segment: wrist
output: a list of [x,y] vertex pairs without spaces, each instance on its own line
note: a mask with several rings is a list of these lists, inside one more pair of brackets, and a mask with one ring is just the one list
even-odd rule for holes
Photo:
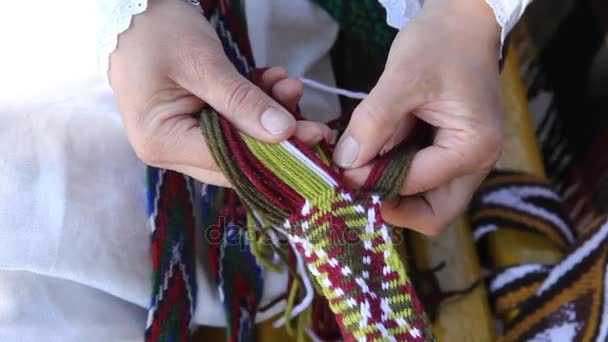
[[463,47],[467,47],[467,43],[473,43],[493,55],[497,55],[501,45],[501,40],[502,28],[496,18],[492,9],[485,0],[425,0],[423,10],[433,16],[435,20],[439,20],[449,27],[447,28],[459,36],[459,41],[465,44]]

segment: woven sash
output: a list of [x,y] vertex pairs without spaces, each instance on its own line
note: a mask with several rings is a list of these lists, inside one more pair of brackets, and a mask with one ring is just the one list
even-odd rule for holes
[[[396,195],[404,177],[410,158],[419,147],[417,143],[403,145],[381,158],[375,165],[363,189],[356,191],[347,187],[323,150],[309,148],[293,138],[279,144],[266,144],[240,133],[210,107],[200,112],[200,122],[203,135],[218,165],[234,187],[250,221],[259,229],[274,231],[288,240],[304,263],[306,271],[314,281],[314,286],[327,302],[346,341],[433,341],[431,326],[417,297],[391,239],[391,228],[381,219],[380,201]],[[194,275],[194,201],[192,179],[171,171],[148,168],[149,210],[152,227],[153,275],[153,295],[146,328],[147,341],[188,341],[196,295],[196,283]],[[251,258],[250,249],[239,251],[223,248],[211,254],[212,272],[220,279],[225,276],[233,280],[227,283],[222,280],[218,288],[226,309],[229,327],[228,338],[231,342],[253,340],[251,329],[261,292],[260,265]],[[203,13],[216,30],[228,58],[243,75],[250,76],[255,69],[239,1],[210,0],[200,2]],[[222,232],[224,241],[239,244],[243,233],[236,222],[229,222]],[[233,267],[228,272],[223,266]]]
[[510,230],[525,231],[546,239],[563,252],[564,258],[556,264],[541,264],[537,263],[514,265],[498,270],[490,280],[488,289],[492,300],[496,317],[505,320],[504,332],[499,341],[608,341],[608,292],[605,287],[608,282],[608,220],[606,216],[597,218],[582,233],[577,234],[562,211],[560,198],[544,181],[534,176],[519,172],[505,171],[495,171],[484,182],[473,200],[471,213],[475,236],[479,243],[499,230]]

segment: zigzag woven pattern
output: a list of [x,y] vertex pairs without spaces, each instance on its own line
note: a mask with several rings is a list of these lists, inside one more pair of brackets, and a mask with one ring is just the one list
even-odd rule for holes
[[246,229],[242,229],[246,216],[243,211],[236,208],[236,194],[230,190],[221,198],[225,200],[223,208],[215,212],[210,207],[215,204],[218,188],[211,186],[206,186],[203,198],[203,205],[205,214],[216,219],[211,225],[202,227],[211,227],[205,233],[208,251],[210,270],[215,279],[220,299],[223,303],[227,326],[227,342],[255,341],[255,319],[263,291],[264,280],[262,276],[262,267],[257,261],[251,250]]
[[565,257],[555,265],[535,264],[514,265],[496,272],[489,284],[489,291],[497,316],[505,321],[504,333],[498,341],[608,341],[608,233],[608,220],[606,216],[597,218],[579,237],[566,222],[560,208],[560,200],[544,181],[533,176],[522,173],[501,171],[492,173],[481,187],[473,202],[473,216],[478,230],[482,229],[485,234],[490,234],[499,229],[524,229],[543,236],[564,250]]
[[566,250],[575,241],[575,233],[561,207],[561,202],[559,196],[547,186],[546,182],[532,175],[510,171],[493,171],[491,175],[479,188],[472,205],[474,213],[472,217],[475,238],[478,239],[498,228],[528,231],[550,239],[559,249]]
[[148,212],[150,216],[152,263],[153,268],[152,279],[152,297],[147,318],[145,335],[146,341],[186,341],[190,334],[190,326],[196,300],[197,288],[194,273],[194,224],[192,191],[189,178],[176,172],[149,167],[147,167],[148,199]]

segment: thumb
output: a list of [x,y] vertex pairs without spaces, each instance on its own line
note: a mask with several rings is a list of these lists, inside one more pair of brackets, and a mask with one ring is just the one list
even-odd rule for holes
[[258,87],[241,75],[223,54],[220,56],[195,63],[206,64],[187,69],[187,72],[178,72],[179,77],[174,81],[210,105],[235,126],[238,130],[259,140],[274,143],[282,141],[290,137],[295,131],[296,121],[290,113]]
[[416,97],[415,92],[408,92],[406,87],[402,86],[403,80],[396,80],[394,76],[385,73],[369,95],[355,108],[348,126],[337,145],[334,154],[334,160],[341,168],[357,168],[366,164],[378,155],[386,152],[399,143],[407,136],[414,126],[416,119],[410,112],[418,105],[419,101]]

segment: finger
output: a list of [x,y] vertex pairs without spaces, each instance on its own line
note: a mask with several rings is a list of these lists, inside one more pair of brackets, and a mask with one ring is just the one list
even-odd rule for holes
[[373,167],[374,163],[373,162],[365,165],[361,167],[353,169],[346,169],[343,174],[343,178],[346,185],[350,188],[354,189],[358,189],[362,187],[365,183]]
[[398,144],[393,137],[401,137],[412,128],[416,120],[411,113],[416,107],[422,103],[422,98],[418,89],[413,89],[411,82],[404,81],[403,75],[397,75],[389,71],[385,71],[378,83],[367,97],[356,107],[346,130],[337,145],[334,155],[334,159],[338,165],[344,168],[356,168],[365,164],[377,156],[383,147]]
[[380,150],[378,155],[383,155],[389,151],[397,145],[405,140],[413,131],[416,125],[417,119],[414,115],[407,115],[404,119],[398,122],[394,132],[388,140]]
[[268,94],[270,94],[274,85],[280,81],[288,78],[288,73],[286,69],[282,67],[271,67],[263,72],[261,76],[260,83],[260,87]]
[[303,87],[302,83],[298,80],[289,78],[285,78],[277,82],[272,88],[271,93],[274,99],[278,101],[282,105],[291,112],[295,112],[297,108],[299,102],[303,94]]
[[428,191],[459,177],[492,167],[500,155],[501,147],[501,136],[498,132],[494,133],[486,127],[478,127],[466,131],[458,129],[440,129],[432,145],[421,150],[413,156],[408,173],[399,194],[406,195],[418,194]]
[[213,107],[239,130],[259,140],[269,142],[279,142],[291,136],[295,129],[295,119],[290,113],[261,89],[242,76],[223,54],[211,54],[207,52],[206,57],[186,58],[186,65],[176,66],[173,72],[174,81]]
[[298,139],[305,144],[311,147],[314,146],[324,140],[326,141],[330,141],[332,136],[332,132],[330,128],[324,124],[316,122],[306,121],[298,121],[296,127],[296,131],[294,135]]
[[137,154],[146,164],[162,168],[178,171],[189,175],[203,182],[216,185],[226,186],[228,182],[219,169],[201,133],[198,120],[189,115],[183,115],[173,116],[165,120],[154,120],[147,126],[138,127],[137,132],[143,133],[131,137],[133,146]]
[[410,196],[400,197],[397,201],[382,203],[381,212],[385,221],[393,225],[412,229],[426,235],[433,236],[438,234],[457,218],[457,216],[463,213],[478,186],[487,174],[487,170],[455,179],[444,185],[432,190],[425,194],[418,196]]

